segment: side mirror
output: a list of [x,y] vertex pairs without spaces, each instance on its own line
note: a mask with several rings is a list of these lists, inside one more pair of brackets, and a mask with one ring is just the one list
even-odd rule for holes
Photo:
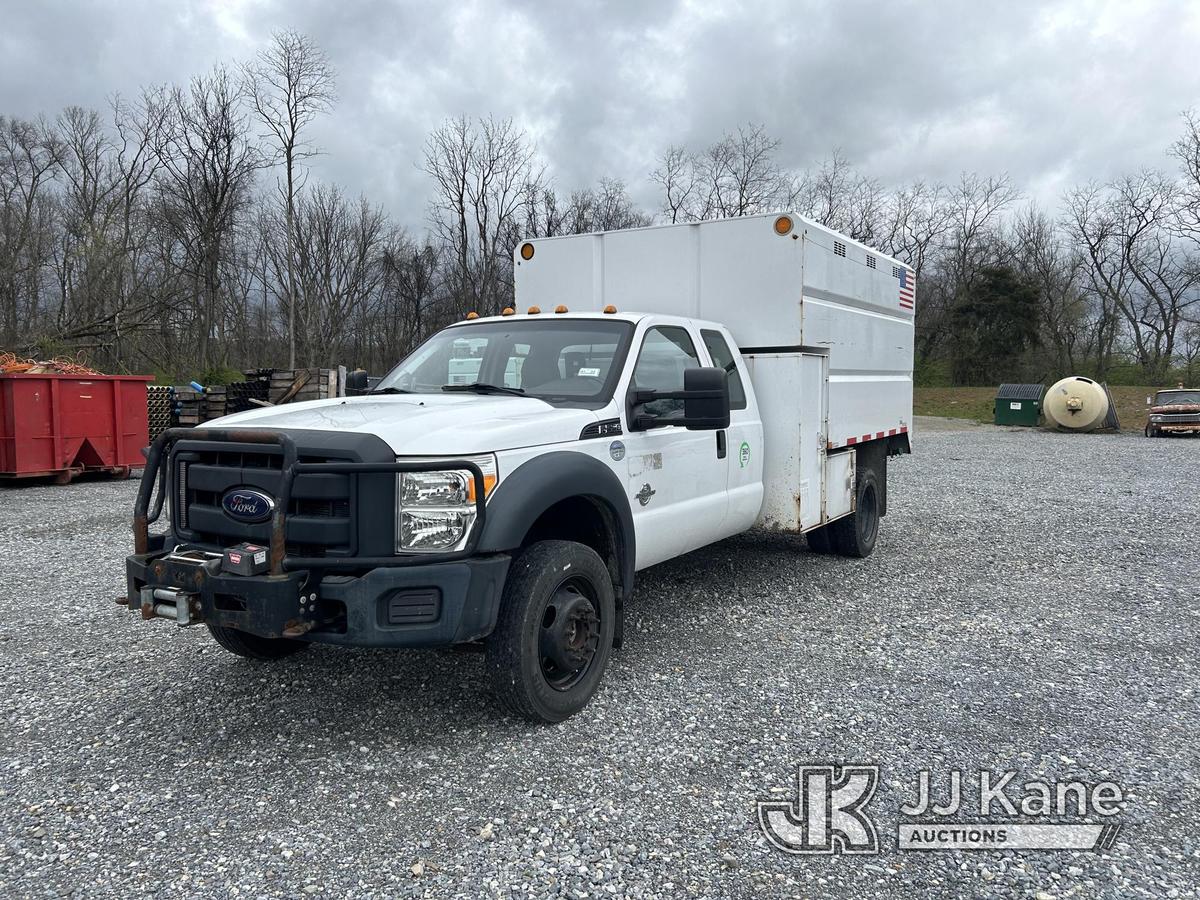
[[[730,405],[727,372],[721,367],[702,367],[684,370],[684,389],[680,391],[639,390],[634,393],[630,415],[631,426],[638,431],[663,426],[683,426],[691,430],[720,430],[730,426]],[[637,407],[657,400],[682,400],[684,407],[682,415],[675,413],[665,416],[637,414]]]
[[730,423],[730,404],[727,371],[719,367],[704,367],[684,371],[684,426],[690,430],[718,430],[728,428]]
[[1148,406],[1152,406],[1153,404],[1153,399],[1151,396],[1147,396],[1146,399],[1146,405]]
[[359,396],[368,392],[368,375],[366,370],[358,369],[354,371],[346,374],[345,389],[346,396]]

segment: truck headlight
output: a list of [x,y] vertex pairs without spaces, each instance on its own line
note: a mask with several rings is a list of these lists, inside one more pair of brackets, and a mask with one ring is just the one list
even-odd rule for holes
[[[476,518],[476,486],[470,470],[449,468],[445,470],[399,473],[397,483],[397,502],[396,552],[426,551],[431,552],[446,552],[461,549],[466,543]],[[461,457],[478,466],[483,475],[485,500],[498,482],[498,462],[493,454]],[[412,459],[407,461],[433,461],[426,459]]]
[[1150,421],[1156,423],[1164,421],[1164,416],[1156,414],[1150,416]]

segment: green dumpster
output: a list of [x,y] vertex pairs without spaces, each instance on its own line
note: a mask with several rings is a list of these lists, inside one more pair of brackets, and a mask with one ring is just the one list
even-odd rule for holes
[[1005,425],[1035,427],[1039,424],[1043,396],[1045,388],[1043,384],[1003,384],[999,386],[994,403],[994,424]]

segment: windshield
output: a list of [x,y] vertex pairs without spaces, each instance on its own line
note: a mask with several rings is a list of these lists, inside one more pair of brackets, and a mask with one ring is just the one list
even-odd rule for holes
[[373,392],[437,393],[464,389],[502,388],[556,404],[597,408],[609,403],[627,351],[634,325],[620,320],[579,319],[555,320],[524,318],[511,321],[489,322],[451,327],[432,336],[380,381]]
[[1193,404],[1200,404],[1200,390],[1179,390],[1175,391],[1159,392],[1155,395],[1154,405],[1159,406]]

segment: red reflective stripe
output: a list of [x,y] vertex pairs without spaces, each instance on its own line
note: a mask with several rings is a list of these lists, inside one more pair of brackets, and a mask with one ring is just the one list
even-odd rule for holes
[[886,432],[880,431],[876,433],[876,439],[880,439],[884,437]]
[[854,437],[850,437],[846,439],[846,445],[852,445],[857,443],[858,439]]
[[862,436],[861,440],[864,442],[868,442],[872,439],[870,434],[867,434]]
[[889,436],[893,436],[897,433],[897,429],[894,428],[889,430],[888,434]]
[[900,432],[902,433],[906,433],[908,429],[907,426],[901,426],[900,428]]

